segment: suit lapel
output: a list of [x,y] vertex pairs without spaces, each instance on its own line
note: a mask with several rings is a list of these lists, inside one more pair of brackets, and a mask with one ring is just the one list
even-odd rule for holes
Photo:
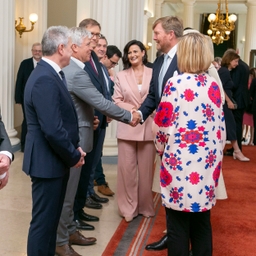
[[152,75],[151,68],[146,68],[148,67],[144,66],[144,70],[143,77],[142,86],[140,94],[142,99],[144,98],[144,96],[148,94],[149,86]]
[[130,68],[126,70],[126,79],[131,91],[135,96],[136,99],[140,99],[141,97],[140,93],[138,89],[138,85],[136,80],[134,72],[132,68]]

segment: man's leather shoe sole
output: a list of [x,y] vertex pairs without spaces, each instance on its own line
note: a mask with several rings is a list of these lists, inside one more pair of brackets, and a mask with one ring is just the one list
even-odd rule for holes
[[99,221],[99,218],[96,216],[90,215],[86,213],[83,211],[79,212],[78,215],[79,219],[85,221],[90,222],[94,222]]
[[85,230],[90,231],[95,229],[94,226],[90,225],[86,223],[81,220],[78,219],[76,220],[75,221],[77,229],[81,230]]
[[149,244],[144,248],[147,250],[153,250],[157,251],[167,249],[167,238],[168,238],[166,234],[163,238],[162,236],[162,239],[156,242]]

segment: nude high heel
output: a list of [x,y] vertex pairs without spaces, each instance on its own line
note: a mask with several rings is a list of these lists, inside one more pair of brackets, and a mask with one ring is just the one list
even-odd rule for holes
[[242,151],[238,150],[233,152],[233,157],[234,159],[238,159],[240,161],[245,162],[250,161],[250,159],[244,156],[242,156],[242,157],[237,154],[241,152]]

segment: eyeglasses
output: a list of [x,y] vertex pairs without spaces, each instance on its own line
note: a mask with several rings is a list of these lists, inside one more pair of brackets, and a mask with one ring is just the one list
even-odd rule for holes
[[117,66],[118,64],[119,63],[112,61],[110,58],[109,61],[110,61],[112,65]]
[[102,34],[98,33],[95,33],[91,32],[91,37],[97,36],[95,37],[100,38],[102,37]]
[[41,50],[36,50],[32,49],[33,52],[37,52],[41,53],[43,51]]

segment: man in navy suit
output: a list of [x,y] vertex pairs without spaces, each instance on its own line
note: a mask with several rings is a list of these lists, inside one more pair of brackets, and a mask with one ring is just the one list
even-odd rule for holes
[[[157,45],[157,50],[161,51],[163,54],[154,61],[153,67],[153,71],[149,92],[147,97],[138,110],[141,114],[141,122],[144,122],[147,118],[158,106],[161,100],[162,93],[165,85],[168,79],[178,74],[177,59],[176,53],[177,47],[179,40],[183,35],[183,25],[181,20],[178,17],[169,16],[160,18],[154,22],[153,27],[153,38]],[[160,240],[154,243],[147,245],[146,248],[148,250],[162,250],[167,248],[167,235]],[[164,66],[166,66],[165,71]]]
[[11,144],[8,136],[4,126],[4,123],[2,122],[1,111],[0,112],[0,189],[1,189],[6,186],[9,176],[9,169],[12,161],[14,157],[13,157]]
[[24,102],[28,128],[26,139],[26,145],[24,154],[23,171],[31,177],[32,185],[32,203],[33,201],[32,216],[28,237],[27,252],[28,256],[55,256],[56,233],[65,195],[70,167],[81,167],[84,163],[84,158],[85,154],[79,146],[79,142],[78,121],[76,111],[69,93],[66,87],[66,81],[62,70],[61,69],[69,64],[72,51],[71,47],[72,43],[69,34],[69,30],[65,27],[60,26],[48,28],[43,37],[42,44],[43,57],[28,79],[25,89]]
[[27,127],[25,114],[24,109],[24,92],[26,83],[31,73],[34,69],[42,57],[42,50],[41,43],[34,43],[32,46],[31,53],[32,51],[32,57],[24,60],[21,62],[17,75],[15,91],[15,101],[17,104],[21,104],[22,109],[23,113],[23,120],[21,128],[21,151],[24,152],[25,143],[25,139],[27,131]]

